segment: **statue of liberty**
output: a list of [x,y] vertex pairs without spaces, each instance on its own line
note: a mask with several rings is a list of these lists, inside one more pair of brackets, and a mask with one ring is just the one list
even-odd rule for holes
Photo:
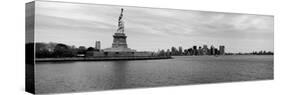
[[124,21],[122,20],[123,14],[123,8],[121,8],[121,13],[119,17],[118,24],[118,28],[117,33],[124,33]]

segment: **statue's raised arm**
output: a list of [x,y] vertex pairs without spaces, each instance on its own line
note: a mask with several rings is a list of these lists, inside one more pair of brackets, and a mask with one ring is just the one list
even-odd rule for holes
[[123,14],[123,8],[121,8],[121,13],[119,17],[119,21],[122,20]]
[[122,19],[123,17],[123,8],[121,8],[121,13],[118,20],[118,28],[117,33],[124,33],[124,23]]

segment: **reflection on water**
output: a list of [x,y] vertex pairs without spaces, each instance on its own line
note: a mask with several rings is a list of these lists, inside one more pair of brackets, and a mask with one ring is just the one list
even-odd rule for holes
[[60,62],[52,63],[54,62],[44,62],[36,65],[35,75],[35,79],[36,93],[57,93],[62,92],[85,91],[91,91],[126,88],[147,87],[190,84],[207,83],[219,82],[236,81],[254,80],[269,79],[273,79],[273,56],[221,56],[217,57],[209,56],[180,56],[178,57],[174,57],[174,59],[160,60],[146,60],[124,61],[86,61],[78,62],[80,61],[70,62],[63,62],[63,64]]
[[113,89],[123,88],[126,83],[126,69],[128,65],[127,66],[128,62],[126,61],[117,61],[116,63],[118,64],[113,64],[113,76],[115,79],[115,81],[112,81],[113,85],[112,86]]

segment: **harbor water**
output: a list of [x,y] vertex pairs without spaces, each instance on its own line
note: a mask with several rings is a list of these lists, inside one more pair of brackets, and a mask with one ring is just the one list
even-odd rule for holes
[[237,81],[258,80],[262,80],[273,79],[273,55],[232,55],[230,56],[174,56],[173,59],[147,60],[139,60],[117,61],[78,61],[56,62],[37,62],[35,68],[35,81],[36,93],[59,93],[63,92],[84,91],[93,91],[115,89],[132,88],[164,86],[182,85],[206,83],[228,82]]

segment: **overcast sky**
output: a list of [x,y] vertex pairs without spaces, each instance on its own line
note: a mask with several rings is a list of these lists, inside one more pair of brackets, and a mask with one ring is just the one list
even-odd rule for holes
[[262,50],[273,51],[274,38],[273,21],[273,16],[225,13],[181,10],[148,8],[132,7],[114,6],[90,4],[62,3],[37,1],[36,5],[35,18],[35,38],[36,42],[55,42],[64,43],[69,45],[94,47],[95,41],[97,40],[101,41],[101,48],[110,48],[113,41],[112,35],[117,31],[118,16],[120,15],[120,9],[124,7],[123,18],[125,25],[125,32],[128,37],[127,38],[128,47],[140,51],[155,51],[159,49],[167,49],[172,47],[170,46],[189,48],[195,45],[213,45],[217,47],[224,44],[226,48],[226,52],[250,52],[256,50]]

